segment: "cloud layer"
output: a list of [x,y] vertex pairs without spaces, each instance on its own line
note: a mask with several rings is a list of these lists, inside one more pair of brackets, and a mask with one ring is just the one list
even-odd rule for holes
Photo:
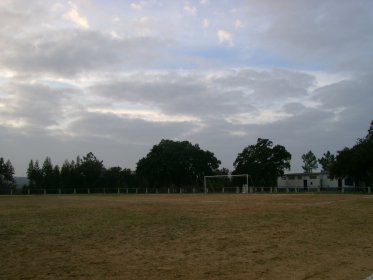
[[[335,151],[352,145],[357,138],[364,136],[372,118],[371,109],[373,98],[371,91],[373,38],[368,28],[373,25],[373,6],[371,1],[283,1],[280,5],[277,1],[233,2],[219,1],[179,2],[148,1],[120,3],[92,1],[56,2],[9,0],[0,4],[0,47],[4,50],[0,59],[0,138],[1,156],[10,159],[15,165],[17,175],[24,175],[30,158],[42,160],[49,155],[56,164],[92,151],[108,166],[115,165],[134,168],[138,159],[163,138],[192,141],[215,153],[225,167],[231,168],[235,157],[246,146],[255,143],[258,137],[269,138],[276,144],[283,144],[293,154],[292,171],[300,171],[301,155],[311,149],[319,156],[327,150]],[[351,17],[351,11],[358,13],[359,17]]]

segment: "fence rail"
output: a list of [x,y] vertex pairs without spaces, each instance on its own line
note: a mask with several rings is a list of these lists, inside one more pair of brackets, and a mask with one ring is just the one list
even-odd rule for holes
[[198,193],[364,193],[371,194],[373,190],[373,187],[353,187],[337,189],[338,188],[313,188],[289,187],[285,188],[271,187],[250,187],[245,186],[241,187],[209,187],[204,190],[203,188],[187,187],[159,188],[126,188],[128,187],[120,188],[79,188],[34,188],[12,189],[0,190],[0,195],[46,195],[79,194],[153,194]]

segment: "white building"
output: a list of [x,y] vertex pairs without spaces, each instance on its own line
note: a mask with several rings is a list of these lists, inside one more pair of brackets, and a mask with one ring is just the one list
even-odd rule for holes
[[292,173],[286,174],[277,178],[277,184],[278,188],[290,188],[307,189],[311,188],[330,189],[336,189],[340,190],[343,188],[353,187],[354,185],[352,180],[348,178],[338,179],[333,179],[329,177],[327,173]]

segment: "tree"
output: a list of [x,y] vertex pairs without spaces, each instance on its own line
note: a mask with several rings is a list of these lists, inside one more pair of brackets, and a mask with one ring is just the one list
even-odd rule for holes
[[366,137],[367,140],[373,140],[373,121],[372,119],[370,126],[369,130],[368,128],[368,133]]
[[321,165],[322,166],[322,170],[329,173],[330,169],[332,165],[335,161],[335,157],[330,151],[326,151],[328,152],[324,153],[322,158],[318,159],[318,161]]
[[27,171],[27,177],[29,181],[29,186],[30,188],[41,187],[42,185],[42,180],[43,178],[42,171],[39,166],[39,162],[36,160],[34,163],[33,160],[30,160],[29,165]]
[[331,167],[331,176],[338,178],[344,178],[349,177],[353,179],[356,185],[360,185],[373,186],[373,141],[365,141],[355,145],[355,146],[351,148],[347,148],[347,147],[342,150],[337,152],[336,161]]
[[41,171],[42,177],[42,186],[45,188],[52,188],[56,186],[53,186],[53,165],[51,161],[50,157],[46,157],[46,158],[43,163]]
[[121,167],[112,167],[110,168],[105,170],[103,177],[104,182],[106,187],[109,188],[116,189],[124,186],[124,178]]
[[317,169],[318,167],[317,159],[313,152],[311,150],[307,153],[302,155],[302,159],[304,164],[302,167],[304,171],[304,173],[312,173],[314,169]]
[[54,188],[59,188],[60,186],[60,169],[58,165],[55,165],[53,169],[51,183],[52,181],[52,186],[56,187]]
[[158,145],[154,145],[146,157],[143,158],[138,161],[136,171],[137,175],[147,180],[147,181],[150,186],[162,187],[168,187],[174,185],[179,187],[181,186],[202,185],[204,176],[214,174],[214,171],[220,166],[220,161],[216,158],[212,152],[201,150],[198,144],[194,145],[187,141],[182,141],[162,140]]
[[75,179],[76,175],[75,175],[77,172],[75,168],[75,162],[73,161],[70,162],[67,160],[66,159],[62,166],[60,172],[60,181],[61,187],[66,189],[75,187],[76,185]]
[[355,145],[351,148],[347,148],[347,147],[342,150],[337,152],[337,155],[335,161],[331,166],[330,170],[331,172],[331,176],[337,178],[352,178],[354,181],[356,186],[362,185],[369,186],[373,186],[373,137],[371,137],[371,129],[368,129],[368,135],[363,139],[359,139]]
[[14,174],[14,169],[12,164],[9,160],[5,161],[1,156],[0,161],[0,189],[9,189],[14,187],[14,185],[15,181],[13,176]]
[[277,182],[277,177],[283,175],[285,169],[290,169],[291,154],[286,150],[284,146],[280,145],[273,146],[273,142],[267,139],[258,138],[256,144],[247,146],[237,157],[233,164],[235,168],[232,174],[239,174],[241,173],[250,175],[255,185],[268,186],[275,186]]
[[85,156],[84,156],[82,160],[77,160],[76,167],[79,175],[82,177],[83,181],[83,186],[86,188],[92,188],[99,187],[100,185],[100,181],[102,178],[103,173],[105,168],[104,167],[103,162],[97,159],[95,155],[91,152],[90,152]]

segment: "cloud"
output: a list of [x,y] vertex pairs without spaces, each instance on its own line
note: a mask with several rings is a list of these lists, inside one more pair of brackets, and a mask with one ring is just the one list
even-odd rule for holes
[[132,9],[136,10],[141,11],[143,7],[142,6],[140,3],[131,3],[131,5],[130,5]]
[[71,21],[77,25],[84,28],[89,28],[89,24],[87,18],[81,15],[77,9],[78,8],[72,7],[69,12],[65,14],[65,18]]
[[371,32],[373,3],[369,0],[313,1],[273,0],[253,1],[249,6],[222,0],[207,7],[208,1],[183,2],[166,5],[160,1],[143,2],[131,1],[124,3],[116,1],[104,5],[99,1],[79,1],[79,9],[74,3],[58,2],[48,5],[43,1],[8,0],[0,2],[0,49],[0,139],[3,156],[15,162],[17,175],[24,173],[29,159],[44,159],[48,154],[57,163],[91,151],[108,163],[134,168],[137,160],[162,138],[189,140],[215,153],[229,169],[237,153],[260,137],[270,138],[274,143],[284,145],[293,155],[294,171],[300,171],[300,156],[311,148],[318,156],[327,150],[334,151],[354,144],[357,137],[363,137],[371,120],[372,42]]
[[183,7],[185,8],[183,8],[186,13],[190,15],[195,16],[197,13],[197,8],[188,4]]
[[0,107],[0,112],[3,116],[0,122],[3,126],[13,127],[17,127],[25,131],[32,130],[39,127],[46,129],[53,126],[58,126],[66,118],[71,117],[72,112],[76,110],[77,104],[71,101],[78,96],[79,91],[73,88],[54,88],[35,82],[20,81],[18,82],[8,83],[1,87],[0,89],[4,97],[0,102],[0,104],[8,104]]
[[[295,61],[314,64],[334,70],[353,71],[361,71],[372,70],[371,64],[366,62],[372,60],[372,55],[369,46],[373,43],[373,39],[368,28],[373,25],[373,19],[371,11],[373,10],[373,2],[365,0],[352,1],[342,0],[337,3],[333,1],[319,1],[315,3],[307,1],[286,1],[281,4],[277,1],[268,0],[258,2],[250,7],[267,20],[267,27],[258,37],[262,46],[268,48],[272,51]],[[360,15],[352,20],[352,14]]]
[[209,20],[205,18],[204,20],[203,18],[202,25],[204,28],[208,28],[210,24]]
[[128,69],[148,66],[162,58],[161,42],[154,38],[147,37],[129,38],[123,39],[117,38],[113,38],[112,34],[104,34],[100,32],[87,30],[70,30],[72,29],[58,32],[46,32],[45,34],[36,36],[33,35],[22,38],[9,38],[5,41],[0,39],[0,46],[6,50],[0,58],[0,66],[11,71],[32,75],[48,73],[50,75],[70,77],[85,72],[107,71],[119,68]]
[[239,29],[244,27],[244,26],[240,20],[238,19],[237,18],[234,24],[235,28],[235,29]]
[[219,30],[218,29],[217,34],[219,41],[219,43],[227,43],[230,47],[234,46],[233,40],[233,36],[230,32],[223,30]]

